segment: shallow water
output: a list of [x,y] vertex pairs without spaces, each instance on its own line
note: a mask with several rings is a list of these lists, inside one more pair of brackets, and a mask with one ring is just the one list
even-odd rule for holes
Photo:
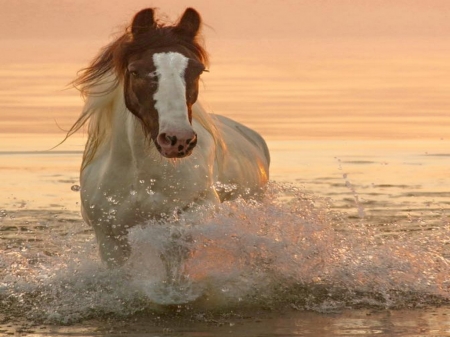
[[[22,331],[29,335],[110,335],[119,334],[156,336],[162,333],[169,335],[215,336],[224,334],[264,336],[305,335],[378,335],[419,336],[446,335],[448,330],[447,309],[449,299],[448,230],[448,193],[447,142],[376,142],[372,141],[334,142],[272,142],[270,144],[273,160],[272,183],[263,202],[230,201],[214,211],[205,209],[198,218],[169,218],[164,221],[133,229],[130,234],[134,252],[129,264],[120,271],[109,271],[100,263],[92,231],[82,222],[78,209],[78,192],[71,190],[76,183],[81,153],[68,151],[53,153],[2,152],[1,175],[10,177],[2,183],[1,235],[0,309],[3,333]],[[175,273],[177,282],[167,282],[160,252],[184,261]]]

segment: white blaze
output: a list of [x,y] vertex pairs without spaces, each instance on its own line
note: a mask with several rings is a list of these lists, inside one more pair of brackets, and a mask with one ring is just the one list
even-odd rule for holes
[[158,77],[158,89],[154,94],[155,106],[159,116],[159,129],[160,133],[165,132],[169,129],[179,128],[184,126],[189,125],[188,114],[186,103],[186,86],[184,76],[188,63],[188,58],[179,53],[172,52],[166,53],[157,53],[153,55],[153,61],[156,68],[156,74]]

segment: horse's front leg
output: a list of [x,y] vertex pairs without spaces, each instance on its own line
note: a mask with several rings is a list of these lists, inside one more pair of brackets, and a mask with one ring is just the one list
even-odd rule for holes
[[[82,216],[86,223],[93,228],[99,248],[100,259],[110,268],[115,268],[124,265],[130,256],[131,250],[127,235],[128,235],[128,226],[124,226],[123,223],[128,223],[122,217],[118,218],[115,213],[115,217],[107,216],[106,217],[102,207],[88,207],[92,204],[82,205],[81,211]],[[102,204],[98,202],[93,205]]]
[[111,230],[110,224],[103,224],[99,225],[94,225],[94,229],[97,241],[99,246],[99,250],[100,256],[102,261],[106,263],[109,268],[115,268],[124,265],[130,256],[131,252],[131,248],[128,239],[127,234],[127,230],[123,229],[119,231],[115,230],[116,231]]
[[192,239],[191,235],[187,234],[180,228],[173,228],[170,233],[168,238],[163,247],[160,253],[160,257],[166,272],[166,283],[172,285],[182,284],[186,277],[185,272],[185,266],[186,260],[190,257],[192,253],[191,249]]

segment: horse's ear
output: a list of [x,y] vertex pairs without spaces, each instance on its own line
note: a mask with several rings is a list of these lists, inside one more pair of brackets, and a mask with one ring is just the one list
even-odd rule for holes
[[135,36],[148,31],[152,28],[156,27],[156,22],[154,19],[154,9],[150,8],[148,8],[140,11],[134,16],[131,27],[131,31],[133,36]]
[[201,18],[199,13],[195,9],[191,8],[187,8],[180,19],[179,23],[173,29],[179,34],[191,39],[194,39],[198,33],[200,29],[201,23]]

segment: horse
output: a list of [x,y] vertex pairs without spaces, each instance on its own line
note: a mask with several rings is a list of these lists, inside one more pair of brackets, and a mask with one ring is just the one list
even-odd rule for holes
[[80,174],[81,215],[93,229],[98,243],[101,260],[111,268],[123,266],[129,258],[131,250],[127,237],[128,229],[151,219],[158,219],[174,212],[190,212],[203,205],[214,205],[239,197],[254,197],[262,192],[269,178],[270,155],[266,143],[257,132],[227,117],[210,114],[197,102],[200,76],[208,70],[208,54],[200,42],[201,16],[194,8],[187,8],[175,24],[162,23],[155,18],[155,9],[147,8],[137,12],[125,32],[101,50],[88,67],[82,69],[73,84],[80,90],[86,102],[80,116],[68,132],[68,137],[88,123],[88,136],[83,155]]

